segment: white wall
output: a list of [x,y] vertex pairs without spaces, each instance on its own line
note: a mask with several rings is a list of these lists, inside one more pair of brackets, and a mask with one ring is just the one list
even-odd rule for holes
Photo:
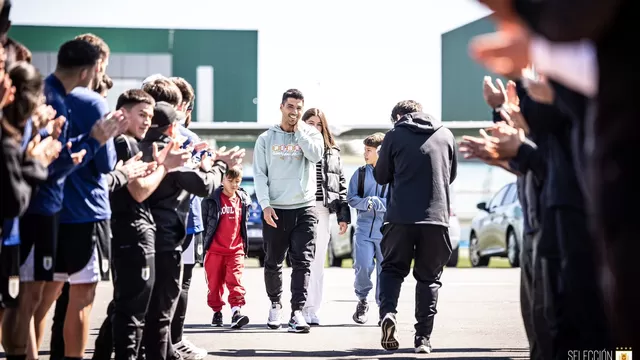
[[15,0],[11,17],[14,24],[31,25],[87,26],[195,29],[253,29],[259,31],[258,72],[258,121],[270,123],[279,120],[278,106],[282,92],[293,87],[301,89],[307,98],[306,107],[321,107],[331,120],[343,123],[384,123],[388,120],[391,109],[397,101],[410,98],[422,102],[427,112],[441,116],[441,66],[440,37],[442,33],[487,15],[488,11],[473,0],[398,0],[391,2],[382,1],[378,4],[362,0],[289,1],[279,0],[143,0]]

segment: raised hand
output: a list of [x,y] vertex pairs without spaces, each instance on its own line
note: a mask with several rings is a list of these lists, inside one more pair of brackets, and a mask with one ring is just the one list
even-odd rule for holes
[[119,161],[117,165],[116,164],[116,169],[123,171],[127,175],[129,180],[131,180],[149,175],[150,173],[154,171],[157,165],[155,162],[147,163],[141,161],[142,155],[141,151],[139,153],[125,162]]
[[63,116],[59,116],[59,117],[52,120],[47,123],[46,127],[47,131],[54,139],[58,139],[62,131],[62,129],[67,119]]
[[246,155],[246,150],[240,148],[237,146],[227,151],[225,147],[220,148],[216,153],[216,160],[222,161],[226,163],[229,167],[233,167],[241,164],[245,155]]
[[492,108],[496,108],[504,104],[507,100],[507,92],[501,79],[496,79],[494,84],[490,76],[485,76],[483,80],[483,95],[486,103]]
[[500,114],[501,116],[509,126],[520,129],[523,129],[525,133],[529,133],[529,126],[526,120],[522,114],[519,106],[515,105],[510,105],[501,109]]
[[[74,165],[78,165],[78,164],[82,163],[83,159],[87,152],[86,149],[83,149],[78,152],[74,153],[71,154],[71,158],[73,162]],[[69,142],[66,144],[67,148],[71,150],[72,146],[72,144],[73,143]]]
[[39,162],[44,166],[47,167],[58,157],[62,147],[61,143],[51,137],[48,137],[43,140],[42,141],[40,135],[36,135],[28,144],[25,154],[27,157]]
[[520,128],[518,129],[505,125],[503,126],[492,128],[492,135],[497,140],[495,143],[495,152],[500,160],[504,160],[514,158],[517,154],[520,147],[525,140],[524,130]]
[[195,152],[199,152],[198,153],[209,148],[209,144],[205,141],[201,141],[193,145],[193,147]]
[[538,79],[527,79],[526,86],[526,90],[528,95],[535,101],[539,103],[546,104],[553,104],[555,97],[555,93],[551,85],[544,76],[539,76]]
[[55,124],[52,123],[52,120],[56,117],[56,112],[53,107],[44,103],[45,99],[42,96],[42,102],[35,110],[32,116],[32,120],[34,127],[38,129],[45,126],[51,135],[53,133]]
[[0,48],[0,108],[3,108],[14,101],[16,89],[12,86],[12,82],[9,76],[6,72],[6,67],[5,69],[6,61],[6,53],[4,52],[4,48]]
[[191,158],[191,154],[188,150],[180,148],[180,144],[176,141],[172,141],[172,142],[168,144],[160,151],[158,151],[158,147],[156,143],[153,144],[153,153],[154,159],[158,166],[163,166],[169,171],[178,167],[182,166]]
[[111,138],[123,132],[123,128],[126,129],[128,122],[123,115],[122,111],[119,110],[109,114],[102,119],[95,123],[90,132],[90,136],[94,138],[102,145],[103,145]]
[[470,43],[470,54],[473,59],[491,71],[495,73],[513,78],[520,78],[522,69],[528,66],[530,62],[530,39],[528,31],[522,27],[519,28],[515,27],[512,31],[507,31],[503,30],[492,33],[477,36],[472,39]]

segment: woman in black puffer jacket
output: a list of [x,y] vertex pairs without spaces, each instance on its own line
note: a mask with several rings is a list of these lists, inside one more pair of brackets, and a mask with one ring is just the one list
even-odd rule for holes
[[304,113],[302,120],[308,124],[317,128],[323,136],[325,147],[325,153],[322,161],[318,162],[316,170],[317,181],[316,206],[319,220],[317,230],[315,258],[311,265],[311,271],[307,299],[303,313],[308,325],[319,325],[318,312],[322,302],[324,268],[330,236],[330,214],[336,213],[341,235],[345,232],[351,220],[350,211],[346,198],[347,192],[347,186],[342,167],[339,147],[335,144],[333,136],[329,130],[326,118],[323,112],[315,108],[311,108]]

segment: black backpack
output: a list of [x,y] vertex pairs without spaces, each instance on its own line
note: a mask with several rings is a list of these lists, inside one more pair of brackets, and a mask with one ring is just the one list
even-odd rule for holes
[[[357,193],[360,198],[364,198],[364,185],[366,174],[366,164],[365,166],[361,166],[358,170],[358,186]],[[387,185],[382,185],[382,189],[381,191],[380,198],[384,198],[385,196],[386,189]]]

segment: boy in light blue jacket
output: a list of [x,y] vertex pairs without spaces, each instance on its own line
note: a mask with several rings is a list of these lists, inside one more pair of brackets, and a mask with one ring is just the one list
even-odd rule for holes
[[385,134],[377,133],[367,137],[364,141],[365,152],[364,156],[366,164],[358,169],[351,178],[349,186],[347,199],[350,206],[356,209],[358,214],[354,245],[355,293],[359,301],[352,319],[357,323],[362,325],[368,321],[367,313],[369,309],[367,298],[373,287],[371,279],[372,271],[376,268],[376,302],[379,306],[379,277],[381,269],[382,255],[380,244],[382,237],[381,228],[386,210],[386,195],[388,191],[387,186],[378,185],[374,178],[373,171],[378,159],[377,149],[381,145]]

